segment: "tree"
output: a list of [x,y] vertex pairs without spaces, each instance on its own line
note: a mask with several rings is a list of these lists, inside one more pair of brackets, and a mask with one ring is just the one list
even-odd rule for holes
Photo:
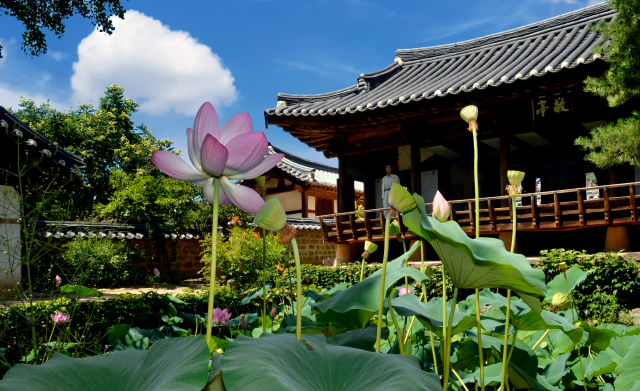
[[87,218],[93,215],[93,204],[107,204],[114,191],[110,181],[112,170],[116,169],[130,174],[159,176],[160,172],[150,161],[151,154],[158,150],[172,150],[172,141],[156,139],[144,125],[135,126],[129,117],[137,111],[138,104],[129,98],[124,98],[124,89],[120,86],[112,85],[106,89],[105,96],[101,98],[99,108],[95,109],[91,104],[83,104],[66,112],[60,112],[50,107],[48,103],[38,106],[31,100],[23,100],[20,105],[21,109],[14,112],[17,117],[52,141],[66,150],[77,155],[83,159],[86,165],[80,169],[86,177],[84,185],[76,188],[71,196],[74,202],[72,218]]
[[[22,35],[23,39],[22,47],[24,52],[33,56],[38,56],[47,52],[47,47],[45,33],[41,30],[46,28],[59,37],[65,33],[65,20],[77,13],[88,19],[97,27],[98,31],[110,34],[115,30],[110,17],[115,15],[124,20],[125,9],[121,5],[119,0],[0,0],[0,12],[17,19],[23,24],[26,30]],[[0,58],[2,58],[2,46],[0,46]]]
[[[585,90],[598,96],[606,98],[610,107],[617,107],[640,94],[640,23],[640,0],[610,0],[609,4],[612,9],[618,12],[618,16],[610,22],[602,21],[593,28],[604,35],[604,44],[594,49],[594,53],[601,55],[609,64],[609,68],[601,77],[590,77],[585,80]],[[630,118],[621,119],[614,123],[593,129],[588,137],[581,137],[576,140],[576,145],[581,146],[583,150],[588,151],[585,160],[590,161],[600,168],[606,168],[625,163],[638,164],[637,158],[640,154],[640,114],[635,110]]]

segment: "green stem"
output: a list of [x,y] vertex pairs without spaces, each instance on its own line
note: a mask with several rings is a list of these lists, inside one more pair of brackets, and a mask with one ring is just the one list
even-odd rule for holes
[[515,344],[516,346],[517,334],[518,330],[516,329],[514,329],[514,334],[513,339],[507,359],[507,365],[510,361],[514,350]]
[[443,263],[442,266],[443,294],[442,302],[443,300],[443,334],[444,338],[441,338],[441,344],[440,349],[443,366],[443,376],[444,380],[443,385],[443,391],[447,391],[448,385],[448,381],[449,373],[447,365],[446,354],[446,348],[445,348],[447,341],[447,309],[446,304],[447,298],[446,291],[447,287],[446,280],[446,272]]
[[507,368],[508,362],[507,358],[508,350],[508,343],[509,327],[510,313],[511,291],[509,288],[507,291],[507,300],[506,319],[505,324],[503,353],[502,366],[502,372],[501,376],[502,388],[503,390],[507,390],[507,384],[506,386],[507,378]]
[[444,386],[446,387],[448,382],[450,370],[450,365],[452,332],[452,326],[457,300],[458,289],[454,284],[454,289],[452,302],[452,306],[449,314],[449,318],[447,326],[445,344],[445,366],[443,370],[444,378]]
[[391,315],[394,325],[396,329],[397,338],[401,355],[405,354],[404,348],[404,344],[402,332],[400,329],[395,316],[391,302],[391,300],[389,296],[387,296],[387,299],[389,307],[389,311]]
[[389,215],[386,221],[385,228],[384,241],[384,245],[383,262],[381,272],[381,285],[379,299],[379,304],[377,324],[376,352],[379,353],[380,351],[382,324],[383,307],[383,303],[385,296],[385,279],[389,248],[389,228],[391,219]]
[[266,332],[266,322],[267,310],[267,306],[266,275],[267,274],[266,267],[266,230],[263,229],[262,235],[263,239],[262,254],[263,283],[263,290],[262,294],[263,302],[262,325],[262,329],[263,333]]
[[434,369],[436,374],[438,374],[437,363],[437,357],[436,353],[435,348],[434,336],[432,331],[430,331],[430,338],[434,365]]
[[[409,277],[405,276],[405,287],[406,293],[409,293],[409,287],[408,278]],[[403,247],[403,253],[406,253],[407,251],[405,241],[406,240],[402,239],[401,240]],[[407,267],[408,265],[408,260],[405,260],[405,265],[403,266]]]
[[476,309],[476,314],[478,342],[480,375],[481,389],[483,391],[485,390],[484,371],[484,364],[482,344],[482,328],[480,314],[480,308],[479,293],[480,293],[479,289],[475,289]]
[[475,194],[475,225],[476,239],[480,236],[479,208],[479,191],[478,168],[478,154],[477,135],[477,131],[474,126],[473,131],[474,157],[474,172]]
[[513,220],[512,228],[511,249],[511,253],[515,252],[516,235],[517,227],[517,215],[516,202],[516,198],[512,197]]
[[297,242],[294,237],[291,242],[293,247],[295,263],[296,267],[296,275],[297,279],[296,284],[297,303],[296,320],[296,339],[299,340],[301,339],[301,320],[302,316],[301,312],[302,308],[302,301],[301,268],[299,252]]
[[213,208],[212,235],[212,254],[211,263],[210,282],[208,304],[206,341],[210,347],[212,327],[212,319],[215,293],[217,249],[217,238],[219,199],[219,189],[220,179],[216,177],[214,179],[214,201],[212,206]]
[[364,280],[363,279],[364,271],[366,263],[366,261],[364,257],[363,257],[361,266],[360,281]]

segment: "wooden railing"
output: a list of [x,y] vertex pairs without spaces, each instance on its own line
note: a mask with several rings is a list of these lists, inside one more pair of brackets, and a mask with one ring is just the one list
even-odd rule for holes
[[[640,182],[524,194],[518,198],[516,210],[517,220],[517,230],[522,231],[548,231],[569,230],[601,226],[638,224],[638,197],[635,193],[635,187],[640,186]],[[318,216],[325,242],[343,242],[382,241],[384,236],[385,214],[389,209],[385,208]],[[512,229],[513,210],[511,204],[511,197],[507,196],[480,198],[479,228],[481,234],[494,234]],[[450,220],[455,220],[468,235],[475,234],[475,199],[462,200],[450,201],[451,209]],[[398,219],[404,233],[407,229],[402,225],[402,217],[396,215],[391,219]],[[425,203],[427,212],[431,212],[431,203]],[[411,235],[407,233],[404,238],[412,239]]]

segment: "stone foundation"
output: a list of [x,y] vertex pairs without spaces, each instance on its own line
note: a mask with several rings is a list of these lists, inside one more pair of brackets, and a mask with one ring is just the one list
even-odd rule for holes
[[[177,275],[181,275],[187,278],[194,278],[202,276],[198,273],[202,268],[201,258],[202,256],[202,248],[199,240],[195,239],[182,239],[177,241],[169,239],[165,241],[164,248],[168,256],[174,259],[172,263],[172,269]],[[152,273],[155,267],[162,271],[165,266],[161,261],[155,248],[152,241],[147,239],[142,239],[128,242],[131,245],[147,253],[146,260],[138,265],[138,269],[144,273]],[[175,253],[175,258],[172,257]]]
[[306,230],[298,230],[296,238],[300,253],[301,263],[308,264],[322,265],[323,260],[330,258],[334,258],[336,255],[336,244],[327,244],[323,243],[323,238],[321,230],[304,229]]

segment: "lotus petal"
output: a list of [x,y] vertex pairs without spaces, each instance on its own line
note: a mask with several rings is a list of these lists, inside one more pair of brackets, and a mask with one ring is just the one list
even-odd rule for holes
[[176,154],[168,151],[157,151],[152,154],[151,160],[156,167],[166,174],[174,178],[181,180],[185,180],[194,183],[200,183],[206,179],[208,175],[194,170]]
[[[203,187],[203,193],[205,198],[209,204],[213,204],[214,198],[214,177],[209,177]],[[225,204],[230,205],[230,203],[223,190],[221,186],[219,188],[219,199],[218,206],[225,205]]]
[[252,133],[253,131],[252,123],[249,114],[245,113],[238,113],[233,116],[224,124],[220,130],[220,142],[226,146],[229,142],[238,136],[243,134]]
[[244,172],[249,171],[261,163],[267,153],[268,147],[268,142],[266,136],[261,132],[249,133],[239,135],[225,145],[229,153],[229,158],[226,165],[227,167],[226,172],[233,170],[232,172]]
[[207,134],[201,148],[201,163],[204,170],[212,176],[220,176],[224,170],[228,159],[229,153],[225,146],[212,136]]
[[256,166],[250,170],[246,172],[242,172],[234,170],[227,169],[227,171],[232,171],[234,172],[225,173],[229,179],[233,180],[252,179],[261,175],[268,171],[275,166],[284,156],[284,154],[276,153],[277,154],[272,154],[264,158],[261,163]]
[[187,135],[188,151],[189,157],[192,163],[197,170],[202,171],[202,167],[199,160],[199,150],[196,154],[196,149],[194,146],[193,139],[194,141],[193,133],[194,133],[192,129],[188,127],[186,131]]
[[228,178],[223,176],[221,179],[221,186],[230,201],[244,211],[251,214],[256,214],[260,208],[264,203],[264,201],[260,195],[254,190],[248,187],[231,183]]
[[217,114],[213,106],[209,102],[205,102],[200,108],[196,116],[194,123],[192,139],[193,147],[197,160],[201,162],[200,155],[200,149],[207,134],[211,134],[214,138],[219,139],[219,126]]

